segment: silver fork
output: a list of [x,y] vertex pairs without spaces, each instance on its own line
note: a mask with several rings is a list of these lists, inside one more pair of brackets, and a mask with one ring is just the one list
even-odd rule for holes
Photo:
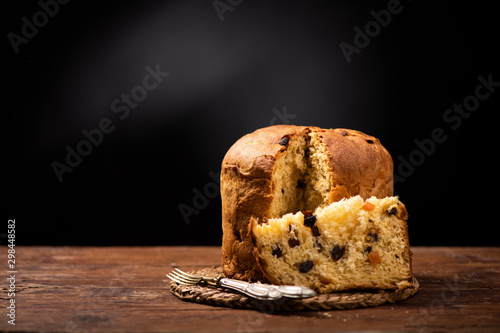
[[187,285],[206,284],[214,286],[227,288],[238,291],[251,297],[261,300],[276,300],[283,297],[294,298],[308,298],[316,295],[315,291],[307,287],[295,286],[281,286],[257,283],[252,283],[221,277],[217,278],[188,274],[176,268],[172,272],[165,275],[175,282],[182,285]]

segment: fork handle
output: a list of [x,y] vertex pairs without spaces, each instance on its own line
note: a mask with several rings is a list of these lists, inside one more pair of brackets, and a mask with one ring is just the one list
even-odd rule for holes
[[275,300],[280,299],[283,295],[278,289],[269,285],[255,283],[251,283],[232,279],[226,278],[221,278],[216,281],[218,286],[227,288],[238,291],[242,293],[257,299],[262,300]]

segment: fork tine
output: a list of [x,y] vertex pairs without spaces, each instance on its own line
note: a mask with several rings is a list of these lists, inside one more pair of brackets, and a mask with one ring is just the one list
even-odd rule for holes
[[184,285],[192,285],[193,283],[183,281],[172,275],[168,274],[165,275],[173,281],[179,284]]
[[181,275],[188,278],[195,279],[199,279],[202,277],[200,276],[189,274],[177,268],[174,268],[175,271]]
[[177,269],[177,270],[171,273],[185,280],[187,280],[193,283],[194,284],[201,282],[203,279],[203,277],[189,274]]
[[176,277],[170,274],[166,274],[167,277],[175,282],[179,282],[180,280]]
[[171,280],[175,282],[179,282],[178,279],[169,274],[166,274],[167,277]]
[[187,283],[195,284],[201,280],[199,279],[195,279],[186,277],[175,272],[171,272],[171,275],[182,281],[186,282]]

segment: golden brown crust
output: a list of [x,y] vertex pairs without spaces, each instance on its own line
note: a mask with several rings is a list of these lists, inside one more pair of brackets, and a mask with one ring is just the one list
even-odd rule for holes
[[303,136],[312,131],[318,133],[321,140],[326,146],[328,157],[333,171],[331,176],[335,185],[330,194],[329,202],[333,202],[359,194],[365,199],[373,195],[380,198],[393,195],[393,162],[389,154],[376,138],[357,131],[345,129],[323,129],[316,127],[285,125],[277,125],[260,129],[241,138],[228,150],[222,162],[221,171],[222,224],[223,230],[222,253],[222,267],[225,274],[233,278],[253,281],[264,280],[261,265],[265,264],[258,261],[254,243],[249,233],[249,224],[252,218],[262,222],[267,219],[273,198],[273,186],[271,178],[276,160],[285,152],[287,146],[279,143],[282,138],[289,137],[291,141],[296,136]]
[[235,143],[227,152],[222,163],[221,174],[222,222],[223,231],[222,252],[222,267],[226,275],[237,279],[257,281],[263,278],[262,273],[253,255],[255,246],[248,232],[249,223],[251,218],[262,220],[267,217],[272,199],[272,186],[271,177],[275,161],[285,152],[286,146],[280,145],[280,141],[284,136],[306,135],[305,127],[282,125],[278,125],[257,130],[244,136]]
[[320,130],[320,136],[327,149],[331,167],[333,168],[332,178],[335,185],[330,194],[330,203],[359,194],[364,199],[374,196],[381,198],[393,195],[393,162],[391,157],[387,150],[383,147],[378,139],[358,131],[345,129]]

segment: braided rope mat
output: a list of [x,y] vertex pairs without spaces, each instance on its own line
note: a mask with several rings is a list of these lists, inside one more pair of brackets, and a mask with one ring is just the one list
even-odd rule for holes
[[[257,300],[242,294],[230,290],[202,285],[184,286],[171,281],[170,286],[171,291],[175,296],[184,301],[188,301],[217,306],[221,306],[242,309],[252,309],[264,312],[283,311],[331,310],[338,309],[351,309],[363,307],[371,307],[404,300],[412,296],[417,292],[419,285],[417,280],[413,277],[413,287],[408,288],[401,290],[391,290],[348,292],[340,292],[328,294],[319,294],[313,297],[305,299],[282,299],[275,301],[265,301]],[[187,272],[192,274],[216,277],[224,276],[221,267],[213,267]]]

